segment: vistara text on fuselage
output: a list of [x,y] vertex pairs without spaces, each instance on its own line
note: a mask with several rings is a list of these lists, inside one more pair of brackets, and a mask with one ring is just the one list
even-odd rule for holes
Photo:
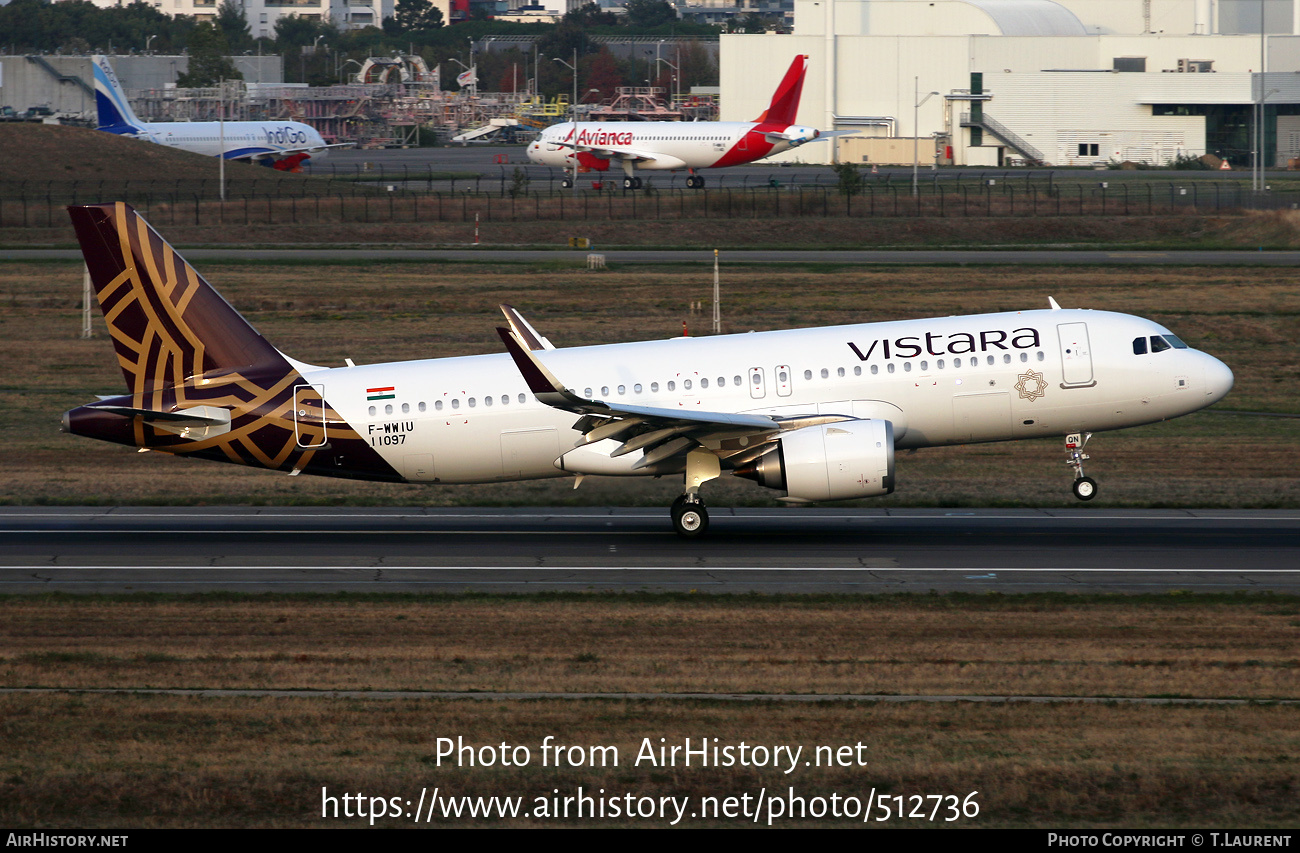
[[1044,309],[557,349],[513,308],[502,306],[507,325],[498,329],[506,353],[339,367],[312,365],[289,358],[265,340],[128,205],[117,202],[69,209],[128,390],[67,411],[63,430],[144,450],[243,464],[287,473],[440,485],[588,475],[682,477],[683,489],[670,514],[679,535],[699,535],[709,526],[700,487],[725,474],[753,480],[792,503],[889,495],[896,487],[896,450],[1063,435],[1078,498],[1092,499],[1098,485],[1082,471],[1090,434],[1177,418],[1222,400],[1234,383],[1231,370],[1215,357],[1187,346],[1166,327],[1141,317],[1105,311]]

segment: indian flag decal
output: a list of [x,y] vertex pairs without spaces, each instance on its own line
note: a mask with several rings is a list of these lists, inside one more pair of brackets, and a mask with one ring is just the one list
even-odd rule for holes
[[368,401],[387,400],[395,398],[395,385],[390,387],[370,388],[366,391]]

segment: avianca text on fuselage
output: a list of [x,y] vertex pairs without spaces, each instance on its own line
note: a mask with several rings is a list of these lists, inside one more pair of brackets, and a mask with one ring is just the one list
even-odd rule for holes
[[987,330],[976,333],[964,332],[941,334],[926,332],[922,335],[910,335],[889,339],[874,339],[864,346],[852,341],[847,344],[860,361],[869,361],[879,348],[880,354],[884,359],[917,357],[924,353],[934,356],[983,353],[993,349],[1005,351],[1011,348],[1021,350],[1034,349],[1042,346],[1040,333],[1036,328],[1023,327],[1010,330]]
[[795,124],[807,65],[807,56],[796,55],[763,114],[751,122],[624,122],[566,123],[548,128],[526,149],[530,162],[566,169],[563,186],[572,186],[578,172],[606,172],[616,162],[624,172],[623,187],[627,189],[641,188],[642,180],[635,171],[691,171],[686,183],[689,188],[703,188],[706,179],[694,173],[697,169],[726,167],[752,162],[824,137],[818,129]]

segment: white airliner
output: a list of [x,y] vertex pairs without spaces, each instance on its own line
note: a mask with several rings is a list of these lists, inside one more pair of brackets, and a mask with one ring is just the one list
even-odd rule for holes
[[257,121],[142,122],[134,113],[106,56],[97,55],[93,58],[98,124],[98,129],[205,155],[248,160],[283,171],[294,171],[306,158],[324,156],[330,147],[344,147],[344,145],[329,145],[314,128],[304,123],[292,121],[261,122]]
[[[767,110],[752,122],[570,122],[549,126],[526,150],[532,163],[565,168],[569,172],[576,170],[606,172],[615,161],[622,165],[624,189],[640,189],[643,183],[633,170],[689,170],[688,188],[703,188],[706,178],[695,174],[695,169],[727,167],[747,163],[817,140],[853,131],[824,132],[795,124],[807,65],[807,56],[796,56],[777,89]],[[565,177],[563,187],[570,187],[572,179]]]
[[1064,435],[1077,497],[1092,499],[1097,483],[1083,475],[1083,447],[1091,433],[1157,422],[1197,411],[1223,398],[1234,384],[1230,369],[1211,355],[1189,348],[1166,328],[1141,317],[1091,310],[1037,310],[557,349],[509,306],[502,306],[510,328],[498,329],[508,353],[331,368],[301,363],[277,351],[127,205],[117,202],[69,209],[129,390],[125,395],[104,398],[63,414],[64,431],[144,449],[238,463],[287,472],[395,482],[453,484],[586,475],[684,477],[684,492],[671,509],[675,530],[684,537],[702,533],[709,524],[700,486],[724,473],[754,480],[794,503],[884,496],[895,489],[895,452],[902,449]]

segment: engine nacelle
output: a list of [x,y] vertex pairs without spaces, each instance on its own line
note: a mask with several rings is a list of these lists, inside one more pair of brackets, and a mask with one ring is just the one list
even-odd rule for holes
[[735,470],[734,475],[754,480],[765,487],[785,491],[789,500],[802,502],[851,499],[887,495],[894,490],[894,440],[892,424],[888,421],[872,419],[844,421],[801,428],[782,435],[775,448]]

